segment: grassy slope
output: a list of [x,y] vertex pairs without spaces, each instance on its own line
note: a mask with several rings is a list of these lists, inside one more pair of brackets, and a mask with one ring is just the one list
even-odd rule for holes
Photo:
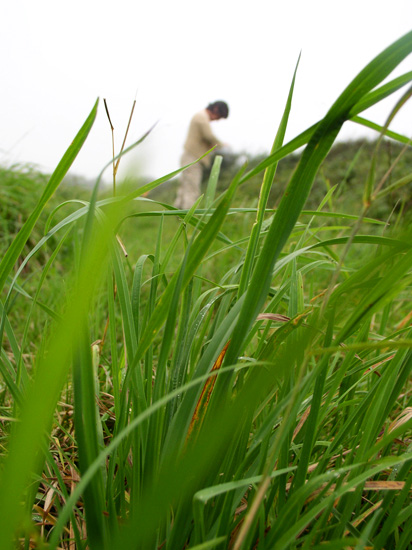
[[[327,472],[330,467],[327,456],[336,456],[334,452],[325,452],[342,428],[345,434],[338,455],[347,454],[356,446],[358,428],[351,427],[351,412],[362,406],[362,395],[365,390],[374,388],[372,375],[362,379],[361,372],[381,372],[393,354],[390,350],[362,351],[360,356],[353,351],[347,356],[339,352],[333,360],[325,381],[326,387],[334,387],[335,396],[326,393],[329,404],[323,412],[320,424],[325,423],[316,437],[319,446],[313,450],[310,462],[315,465],[321,458],[324,462],[324,471]],[[296,256],[296,260],[288,260],[285,272],[280,271],[273,281],[273,288],[282,290],[267,310],[279,316],[285,316],[277,331],[272,332],[270,320],[268,326],[262,325],[248,345],[248,355],[262,360],[279,361],[268,348],[287,318],[293,317],[311,308],[311,304],[321,304],[321,298],[315,298],[324,290],[334,268],[336,255],[339,257],[342,246],[332,245],[328,248],[320,247]],[[143,279],[148,281],[142,286],[140,299],[144,310],[152,292],[156,292],[153,286],[155,279],[150,278],[152,269],[158,272],[164,272],[168,279],[176,268],[173,264],[184,250],[185,232],[190,239],[191,230],[187,229],[182,232],[174,250],[175,258],[170,265],[161,267],[155,263],[163,261],[167,247],[176,231],[181,231],[182,227],[176,217],[164,219],[162,233],[158,234],[160,218],[138,218],[132,217],[122,227],[120,232],[129,254],[129,258],[121,260],[130,286],[134,265],[141,254],[146,253],[153,254],[153,260],[148,259],[142,272]],[[244,238],[248,236],[253,219],[253,213],[238,213],[227,217],[223,229],[226,236],[235,242],[239,240],[238,249],[229,246],[217,241],[211,249],[211,259],[203,262],[201,275],[205,280],[196,293],[200,296],[200,291],[210,295],[215,301],[223,293],[214,291],[215,283],[219,282],[220,287],[229,289],[231,284],[236,284],[236,276],[229,270],[240,263],[245,245]],[[353,220],[334,218],[316,218],[309,224],[310,216],[303,216],[284,252],[285,262],[289,254],[294,255],[294,250],[316,245],[319,238],[323,240],[332,237],[348,235],[353,224]],[[101,369],[100,374],[100,412],[106,436],[102,434],[107,443],[111,440],[113,431],[112,419],[115,412],[113,369],[113,341],[110,345],[111,354],[108,341],[100,354]],[[401,294],[396,296],[383,310],[372,317],[363,330],[363,341],[369,332],[372,343],[397,331],[398,325],[408,313],[408,305]],[[71,446],[71,435],[73,428],[72,417],[69,415],[72,391],[70,385],[68,390],[62,398],[67,404],[60,411],[58,421],[53,429],[54,436],[60,441],[59,445],[63,450],[64,461],[61,465],[61,475],[65,476],[77,469],[64,446]],[[77,246],[71,238],[69,242],[65,242],[48,278],[48,282],[43,286],[40,294],[42,301],[54,306],[58,301],[55,295],[61,291],[61,286],[55,277],[68,270],[76,253],[72,252]],[[49,318],[42,309],[35,308],[31,315],[32,325],[26,338],[26,364],[29,368],[33,362],[29,358],[34,356],[42,340],[39,333],[50,323]],[[41,272],[39,266],[44,265],[56,245],[56,241],[52,241],[39,257],[30,263],[26,272],[22,274],[21,281],[28,293],[34,294]],[[97,294],[90,326],[90,342],[102,338],[106,317],[106,310],[102,303],[106,301],[104,289]],[[341,302],[337,302],[336,315],[347,319],[352,311],[359,307],[365,280],[362,285],[356,284],[345,294],[344,312],[341,311]],[[26,326],[23,320],[31,303],[22,297],[16,298],[18,306],[12,308],[10,319],[15,329],[16,338],[18,342],[22,336],[20,332]],[[348,278],[353,268],[357,269],[365,263],[365,252],[370,256],[373,249],[370,245],[360,244],[352,248],[350,263],[344,266],[343,273]],[[282,459],[283,466],[291,468],[299,463],[299,447],[304,439],[305,425],[298,432],[294,432],[292,445],[289,452],[289,459],[286,454]],[[331,211],[345,213],[348,203],[344,189],[340,189],[338,196],[326,201],[323,212]],[[261,413],[254,421],[256,433],[262,432],[267,445],[274,445],[275,441],[270,442],[272,437],[265,427],[273,416]],[[386,421],[388,427],[391,419],[409,408],[409,394],[406,390],[402,399],[397,401]],[[306,397],[292,414],[302,422],[306,418],[309,402]],[[8,417],[11,413],[8,389],[3,386],[2,396],[3,414]],[[328,173],[330,178],[334,179],[330,166],[335,162],[341,162],[340,155],[333,152],[330,165],[325,164],[323,170]],[[39,510],[44,506],[48,492],[47,485],[39,492],[40,499],[36,505]],[[45,183],[42,175],[32,175],[31,186],[41,188]],[[364,227],[377,236],[383,232],[382,226],[365,223]],[[151,360],[156,366],[160,352],[155,340],[151,353]],[[253,451],[250,459],[245,456],[247,471],[259,473],[252,461]],[[250,198],[240,190],[237,199],[239,205],[247,203]],[[119,341],[116,347],[121,367],[122,359],[121,332],[118,332]],[[208,521],[203,511],[201,522],[207,522],[202,528],[206,533],[208,522],[213,526],[213,514]],[[71,193],[71,189],[64,189],[56,198],[56,204],[62,201],[62,194]],[[388,258],[388,268],[383,263],[382,272],[378,277],[384,277],[384,270],[389,269],[393,262]],[[360,505],[357,513],[359,517],[369,509]],[[142,213],[151,209],[144,203],[138,210]],[[277,516],[276,508],[269,511],[268,518]],[[357,207],[350,204],[349,213],[355,213]],[[7,173],[9,180],[14,181],[16,174]],[[280,491],[282,484],[277,483],[272,490]],[[300,338],[305,346],[309,345],[303,334]],[[369,498],[375,505],[379,502],[371,494]],[[240,485],[238,492],[244,493],[246,485]],[[388,478],[384,475],[379,477],[384,485]],[[203,304],[213,303],[210,299],[203,298]],[[347,181],[342,183],[348,188],[354,183]],[[200,351],[200,335],[198,335],[196,345]],[[366,279],[374,282],[375,272]],[[205,538],[200,532],[196,537],[199,541]],[[225,299],[230,301],[223,307],[227,308],[231,300],[230,294]],[[52,507],[48,521],[51,521],[54,514]],[[156,234],[160,237],[156,252]],[[340,371],[335,371],[338,364],[343,364]],[[157,283],[160,290],[163,283],[159,279]],[[33,517],[36,522],[40,516],[35,513]],[[104,414],[104,410],[111,410],[110,415]],[[21,216],[24,220],[23,208],[20,208]],[[310,389],[310,382],[302,396]],[[199,279],[195,279],[194,284],[199,286]],[[214,315],[223,315],[218,309]],[[253,493],[248,492],[248,500],[252,497]],[[358,178],[367,179],[365,173]],[[209,322],[218,323],[212,317]],[[294,363],[297,358],[288,358]],[[343,371],[348,375],[342,379]],[[214,308],[209,304],[210,313]],[[284,475],[285,483],[290,483]],[[198,498],[204,499],[202,492]],[[360,372],[357,364],[362,365]],[[27,205],[30,212],[32,205]],[[194,310],[200,312],[199,306]],[[156,266],[150,267],[154,261]],[[341,320],[339,325],[345,324]],[[319,541],[323,537],[318,535]],[[315,345],[311,342],[310,347]],[[278,389],[273,396],[277,395]]]
[[[214,208],[170,215],[155,203],[130,200],[139,190],[113,201],[91,197],[90,205],[66,205],[53,216],[44,245],[12,283],[19,261],[6,275],[1,329],[2,489],[0,496],[1,548],[11,548],[13,535],[30,544],[84,548],[286,548],[350,547],[407,548],[410,540],[411,439],[411,368],[409,302],[412,260],[409,235],[398,234],[364,216],[381,212],[385,222],[394,204],[390,191],[366,210],[361,199],[366,182],[376,189],[389,161],[384,147],[375,152],[365,146],[367,171],[362,172],[363,157],[344,159],[344,151],[335,152],[340,169],[329,168],[327,155],[341,124],[412,47],[410,35],[380,56],[342,94],[323,121],[307,134],[308,145],[290,179],[281,171],[298,160],[287,156],[279,165],[269,205],[278,204],[277,191],[285,176],[289,181],[275,215],[256,212],[256,181],[249,171],[233,177],[226,193],[205,205]],[[282,150],[281,133],[266,166],[273,166]],[[30,231],[29,256],[43,237]],[[393,219],[404,232],[403,209],[398,206]],[[400,163],[385,188],[406,174]],[[263,224],[257,234],[250,229],[261,213]],[[129,254],[125,259],[115,235],[120,235]],[[15,191],[14,174],[5,174],[10,180],[9,194]],[[80,145],[91,119],[73,143]],[[67,168],[68,157],[54,180]],[[7,232],[16,232],[7,221]],[[226,188],[224,172],[219,181]],[[250,268],[241,279],[247,261]]]

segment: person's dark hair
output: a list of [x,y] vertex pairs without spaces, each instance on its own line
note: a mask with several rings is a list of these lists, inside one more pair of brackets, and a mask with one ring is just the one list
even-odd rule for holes
[[209,104],[207,107],[208,110],[213,112],[217,112],[221,118],[227,118],[229,114],[229,108],[227,103],[219,100]]

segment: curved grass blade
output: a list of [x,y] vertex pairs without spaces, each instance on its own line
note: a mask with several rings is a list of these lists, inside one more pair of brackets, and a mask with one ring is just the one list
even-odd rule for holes
[[71,166],[84,143],[92,127],[97,114],[98,100],[97,100],[84,124],[67,150],[51,177],[45,189],[34,210],[17,235],[0,263],[0,290],[2,290],[9,274],[13,266],[17,260],[32,230],[44,207],[59,185]]
[[[412,50],[412,31],[390,46],[365,67],[340,96],[317,127],[304,151],[299,164],[287,188],[272,222],[253,275],[239,319],[233,334],[232,340],[226,355],[225,365],[236,363],[244,341],[257,315],[261,310],[269,290],[274,266],[284,245],[294,226],[303,207],[318,169],[334,142],[344,122],[350,118],[353,108],[396,67]],[[264,490],[268,483],[266,476],[258,494],[235,543],[234,550],[240,550],[253,522],[261,500],[265,494]],[[230,384],[230,378],[222,379],[220,391],[223,399]],[[300,471],[305,471],[305,465],[301,465]],[[318,415],[316,410],[310,414]]]
[[[181,290],[184,290],[200,264],[201,261],[217,235],[224,221],[231,202],[239,183],[241,173],[235,178],[226,192],[222,200],[206,225],[196,238],[191,247],[189,252],[181,286]],[[174,293],[174,289],[179,275],[178,271],[172,278],[163,294],[160,298],[156,307],[141,337],[136,355],[133,361],[133,366],[139,358],[140,358],[150,345],[155,335],[167,317],[169,309]]]
[[205,195],[205,203],[206,209],[210,208],[214,200],[218,180],[223,157],[218,154],[215,158],[210,175]]
[[[192,432],[195,427],[199,430],[202,424],[205,415],[207,410],[208,405],[210,401],[211,394],[213,390],[216,379],[215,377],[211,377],[206,381],[192,417],[189,427],[186,440],[191,437]],[[227,349],[229,344],[229,341],[223,349],[219,355],[211,370],[211,372],[219,370],[221,366]]]
[[298,166],[287,188],[275,215],[264,244],[249,287],[244,305],[230,346],[226,355],[225,365],[235,363],[245,337],[253,323],[256,316],[261,310],[269,289],[273,268],[280,253],[297,220],[307,198],[319,166],[329,151],[341,127],[350,115],[351,110],[360,101],[392,71],[412,50],[412,31],[396,42],[379,55],[365,67],[340,96],[317,127],[303,154]]
[[[239,285],[238,296],[240,296],[245,292],[254,264],[257,249],[264,217],[270,192],[276,172],[277,166],[277,161],[269,166],[265,171],[262,185],[260,191],[259,198],[256,221],[252,228],[240,281]],[[273,144],[271,152],[272,154],[282,146],[285,135],[290,112],[295,82],[300,56],[299,57],[293,76],[286,104],[280,125]]]
[[411,139],[407,137],[386,128],[385,127],[368,120],[362,117],[357,116],[350,119],[354,122],[360,125],[374,130],[379,133],[391,138],[396,141],[406,144],[411,144]]
[[[405,85],[412,81],[412,72],[408,72],[368,94],[351,109],[348,119],[358,123],[357,116],[358,114],[371,107],[398,90]],[[282,147],[282,148],[270,155],[244,176],[241,183],[245,182],[249,179],[258,174],[273,163],[280,160],[308,143],[320,122],[320,121],[303,132],[298,136]],[[377,125],[375,128],[371,122],[371,129],[376,129],[379,133],[381,127]],[[362,119],[364,122],[369,124],[366,119]],[[397,133],[393,136],[397,140]]]
[[[33,381],[26,393],[20,416],[9,442],[9,452],[3,466],[0,481],[0,526],[4,548],[11,548],[14,534],[22,518],[23,511],[21,506],[27,486],[42,464],[42,446],[50,429],[54,410],[62,388],[66,380],[72,357],[73,343],[89,337],[82,334],[84,316],[87,315],[88,305],[93,296],[99,273],[104,271],[102,267],[107,258],[107,244],[114,228],[110,226],[100,232],[100,237],[85,258],[78,280],[77,293],[69,303],[63,319],[54,333],[46,354],[39,360]],[[94,273],[97,277],[90,277],[90,273]]]
[[[196,378],[164,396],[132,419],[128,425],[123,428],[99,454],[89,466],[88,468],[66,502],[62,510],[51,535],[49,543],[51,550],[55,549],[65,525],[69,519],[73,508],[93,478],[109,456],[119,447],[124,440],[140,426],[151,418],[154,414],[179,395],[198,387],[212,376],[219,376],[220,371],[216,370],[213,374],[208,373],[202,376]],[[234,366],[232,370],[236,368],[250,368],[250,366]]]

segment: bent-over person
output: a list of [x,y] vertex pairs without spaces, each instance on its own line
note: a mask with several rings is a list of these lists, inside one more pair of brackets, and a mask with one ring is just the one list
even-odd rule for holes
[[[210,124],[211,121],[227,118],[229,114],[229,109],[227,103],[223,101],[215,101],[199,112],[195,114],[191,120],[181,159],[181,167],[193,162],[204,154],[214,146],[222,147],[223,143],[213,134]],[[201,184],[203,173],[203,167],[209,167],[211,162],[209,154],[199,162],[190,167],[181,173],[177,195],[174,206],[179,209],[187,209],[191,207],[199,196],[201,191]]]

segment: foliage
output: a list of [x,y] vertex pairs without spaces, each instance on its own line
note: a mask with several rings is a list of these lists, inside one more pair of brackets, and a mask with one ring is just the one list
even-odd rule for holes
[[[89,199],[52,205],[51,200],[93,125],[97,103],[55,171],[38,193],[28,216],[9,245],[0,264],[0,281],[2,285],[0,375],[1,437],[0,548],[180,549],[409,548],[411,536],[412,420],[410,311],[407,298],[411,283],[412,253],[409,234],[398,211],[399,233],[387,230],[386,222],[372,217],[374,205],[405,189],[411,174],[392,171],[392,180],[380,176],[381,138],[374,145],[365,182],[355,182],[357,158],[351,158],[339,177],[361,192],[359,201],[346,201],[326,170],[326,161],[343,123],[412,80],[409,74],[381,86],[382,82],[412,50],[411,32],[374,59],[340,95],[323,120],[287,144],[283,144],[294,88],[294,78],[271,153],[255,166],[240,169],[217,195],[221,159],[216,158],[205,195],[187,212],[144,197],[178,172],[134,189],[116,187],[116,196],[99,195],[100,177]],[[295,165],[280,196],[275,188],[281,169],[291,160]],[[246,206],[239,198],[260,177],[258,201]],[[65,286],[56,284],[56,264],[64,271]],[[293,154],[305,145],[299,159]],[[50,206],[50,217],[41,220]]]
[[[359,139],[354,141],[339,141],[334,144],[329,154],[325,159],[315,179],[312,191],[306,204],[307,209],[316,209],[322,198],[332,187],[337,186],[334,195],[334,203],[343,211],[350,211],[352,204],[356,201],[361,205],[363,189],[369,173],[371,163],[378,140]],[[409,146],[405,151],[403,145],[393,140],[385,139],[380,148],[380,152],[377,159],[376,176],[377,180],[384,177],[387,171],[391,169],[388,179],[388,185],[396,181],[409,172],[412,161],[412,150]],[[300,160],[300,153],[295,153],[283,159],[279,164],[269,198],[269,202],[274,208],[279,203],[289,180]],[[394,191],[383,200],[373,206],[370,212],[372,216],[384,219],[388,217],[395,206],[396,210],[409,211],[412,205],[408,187],[403,187]],[[247,154],[228,154],[224,158],[219,184],[220,190],[224,190],[239,168],[240,162]],[[261,181],[258,175],[249,180],[242,190],[241,199],[244,203],[252,201],[258,195]],[[251,168],[257,165],[266,157],[262,155],[250,158],[248,163]],[[394,162],[400,154],[399,162]]]

